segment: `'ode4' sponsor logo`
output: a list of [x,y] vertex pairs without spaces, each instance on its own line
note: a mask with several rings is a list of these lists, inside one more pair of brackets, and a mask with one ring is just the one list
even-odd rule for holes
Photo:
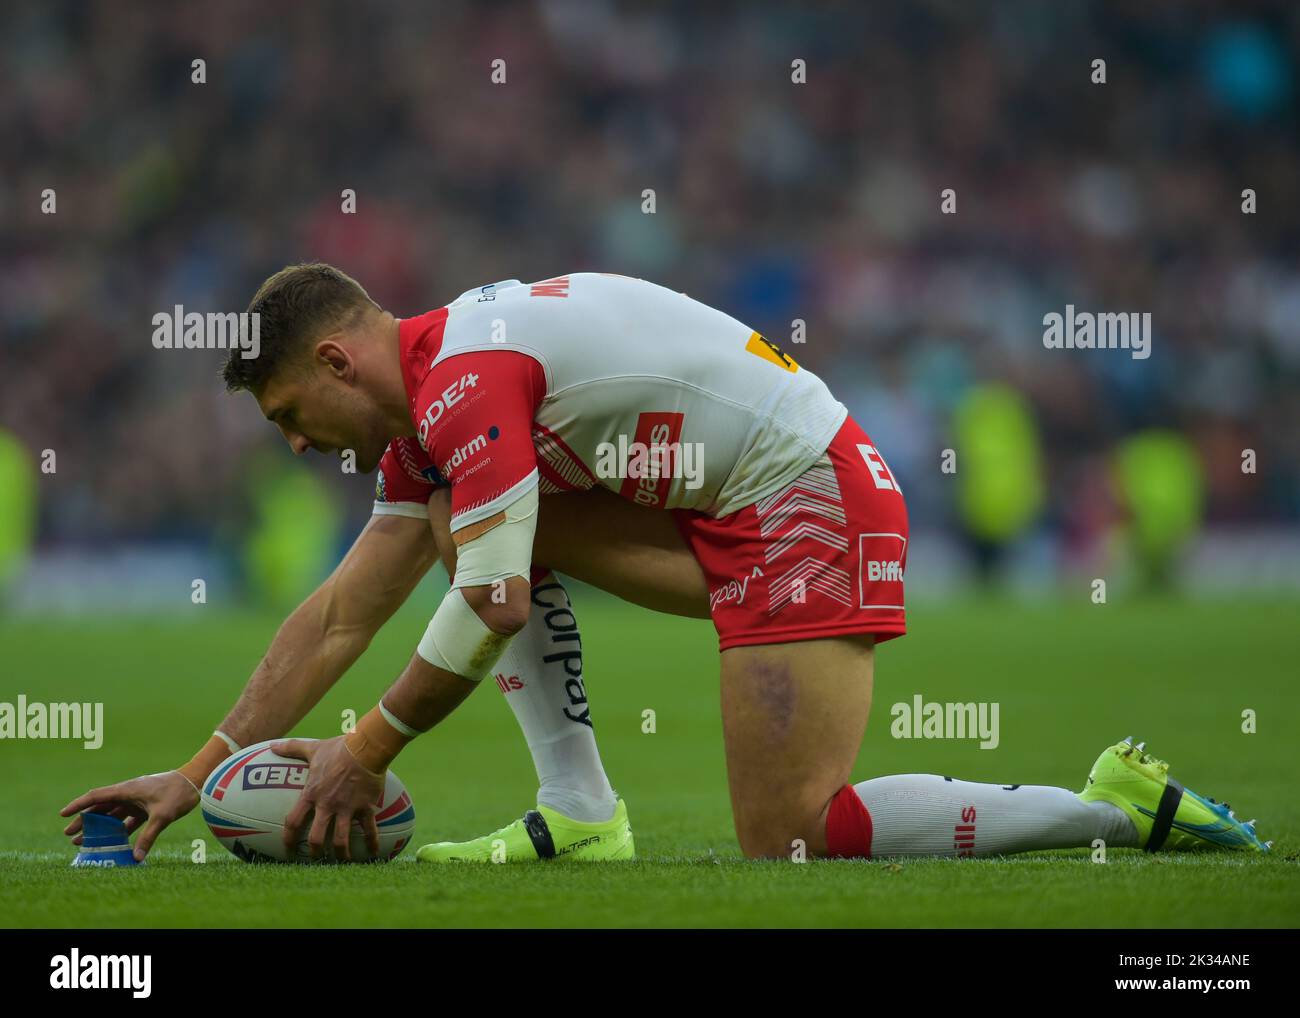
[[467,389],[476,388],[480,376],[469,371],[456,382],[448,386],[426,409],[417,426],[418,437],[421,445],[427,450],[427,442],[430,430],[440,419],[446,411],[461,401],[465,397]]

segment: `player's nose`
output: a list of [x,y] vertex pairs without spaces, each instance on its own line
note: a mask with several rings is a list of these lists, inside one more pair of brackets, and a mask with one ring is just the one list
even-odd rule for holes
[[304,455],[312,446],[310,441],[306,436],[281,427],[282,432],[285,438],[295,455]]

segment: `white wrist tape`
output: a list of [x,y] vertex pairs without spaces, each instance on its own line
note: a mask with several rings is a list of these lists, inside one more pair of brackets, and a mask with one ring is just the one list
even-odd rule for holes
[[420,731],[408,725],[391,712],[381,700],[378,706],[381,714],[388,723],[390,725],[401,734],[409,738],[414,738],[422,734]]
[[238,752],[242,747],[232,738],[225,733],[218,729],[213,732],[213,735],[217,737],[226,743],[232,753]]
[[512,637],[495,633],[481,619],[466,601],[461,590],[452,588],[439,606],[418,645],[417,652],[428,663],[472,681],[479,681],[492,670]]
[[538,509],[538,489],[535,485],[502,509],[505,519],[484,533],[458,548],[453,587],[457,588],[488,585],[516,576],[528,577],[531,564]]

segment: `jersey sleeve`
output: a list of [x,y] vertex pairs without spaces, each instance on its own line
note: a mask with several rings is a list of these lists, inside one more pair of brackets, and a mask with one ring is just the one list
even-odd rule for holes
[[427,503],[434,489],[445,485],[415,438],[400,437],[390,443],[381,459],[376,480],[373,515],[398,515],[423,519],[427,517]]
[[531,431],[537,408],[545,394],[545,372],[538,361],[516,350],[478,350],[452,356],[434,365],[421,384],[414,411],[420,441],[439,477],[452,486],[452,532],[494,515],[538,483],[537,457]]

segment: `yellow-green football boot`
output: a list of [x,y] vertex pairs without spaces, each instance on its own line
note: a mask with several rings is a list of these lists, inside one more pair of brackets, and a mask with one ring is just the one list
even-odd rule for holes
[[1221,849],[1266,852],[1273,842],[1262,842],[1256,835],[1254,819],[1244,823],[1236,819],[1229,805],[1199,795],[1183,786],[1168,774],[1168,764],[1145,753],[1143,743],[1133,746],[1131,737],[1106,749],[1097,760],[1079,797],[1082,801],[1105,801],[1123,810],[1137,829],[1139,847],[1149,852]]
[[613,817],[605,822],[593,823],[574,820],[544,805],[528,811],[522,818],[490,834],[465,842],[442,842],[423,846],[416,853],[417,860],[424,862],[522,863],[555,860],[596,861],[619,861],[635,859],[634,840],[624,801],[619,799]]

